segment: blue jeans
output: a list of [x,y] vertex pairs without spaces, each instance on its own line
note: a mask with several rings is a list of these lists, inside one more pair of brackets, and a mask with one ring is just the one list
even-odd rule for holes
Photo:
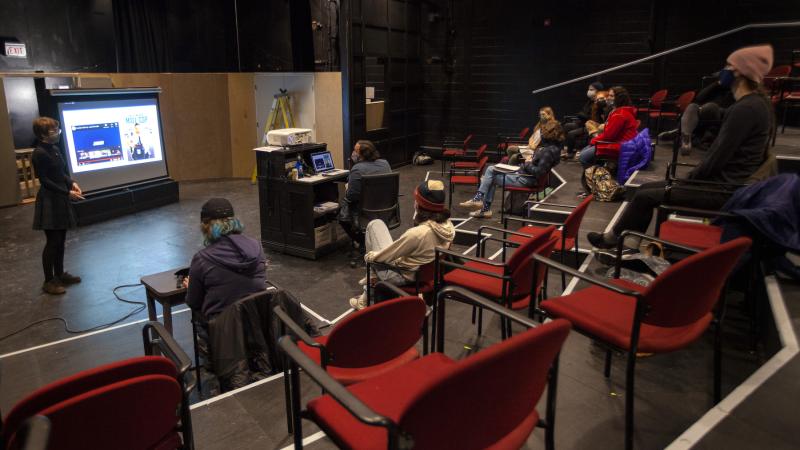
[[587,168],[593,165],[595,161],[596,157],[596,147],[593,145],[589,145],[580,151],[579,159],[581,164],[583,168]]
[[485,171],[482,177],[478,191],[483,194],[484,206],[486,210],[493,200],[495,188],[503,185],[503,177],[505,176],[505,186],[526,187],[533,185],[535,181],[534,177],[520,175],[515,173],[506,174],[495,169],[494,165],[490,165]]

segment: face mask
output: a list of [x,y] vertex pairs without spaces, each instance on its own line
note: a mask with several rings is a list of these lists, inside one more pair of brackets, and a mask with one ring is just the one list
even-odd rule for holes
[[545,114],[541,114],[540,117],[540,121],[542,122],[546,122],[550,120],[550,118],[549,116]]
[[728,69],[722,69],[719,73],[719,82],[722,87],[729,88],[732,86],[735,76],[732,70]]
[[49,143],[54,144],[58,142],[59,142],[62,131],[59,127],[56,133],[51,133],[47,135],[46,141]]
[[355,163],[359,162],[360,159],[358,153],[354,151],[351,154],[351,160],[354,164]]
[[587,91],[587,97],[591,99],[594,99],[596,95],[596,91],[591,89]]
[[614,106],[614,99],[609,98],[607,99],[606,100],[606,105],[609,106]]

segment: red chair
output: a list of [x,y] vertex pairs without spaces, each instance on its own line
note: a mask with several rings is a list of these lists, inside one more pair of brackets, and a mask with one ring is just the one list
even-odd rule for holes
[[441,174],[444,175],[445,169],[445,161],[465,156],[467,152],[468,146],[473,138],[473,134],[468,134],[466,138],[462,141],[455,141],[451,139],[446,139],[442,146],[441,167]]
[[[145,356],[112,363],[78,373],[40,388],[15,405],[3,422],[2,441],[8,448],[14,448],[17,433],[28,419],[36,415],[45,416],[50,422],[49,448],[70,449],[104,448],[125,449],[162,449],[193,448],[191,420],[188,405],[188,394],[194,387],[194,382],[184,382],[190,373],[191,361],[161,324],[149,321],[144,327],[145,351],[151,355],[156,344],[169,358],[158,356]],[[151,331],[158,337],[151,337]]]
[[[529,329],[512,338],[456,362],[438,351],[386,374],[346,388],[339,384],[285,336],[280,339],[279,345],[288,357],[292,384],[290,397],[295,448],[302,448],[302,417],[310,419],[340,448],[369,449],[403,448],[428,449],[450,448],[467,450],[489,448],[513,449],[522,447],[537,424],[545,429],[545,444],[548,449],[554,449],[555,406],[557,387],[558,354],[569,332],[570,324],[560,319],[542,326],[465,290],[448,288],[439,294],[438,308],[444,309],[445,298],[491,309]],[[300,410],[301,393],[298,366],[328,394],[308,402],[305,412]],[[535,406],[549,383],[544,417],[540,418]],[[439,350],[444,346],[442,333]]]
[[[656,145],[658,142],[658,135],[660,130],[660,126],[662,118],[673,120],[677,120],[680,116],[692,102],[696,95],[695,91],[688,91],[683,93],[673,102],[662,102],[662,108],[662,109],[656,112],[649,112],[648,117],[649,119],[656,118],[656,129],[655,133],[656,137]],[[675,111],[664,111],[663,108],[668,105],[674,105]]]
[[482,144],[478,149],[474,156],[465,155],[463,160],[453,161],[451,164],[451,168],[456,169],[477,169],[480,160],[483,156],[488,147],[488,144]]
[[[480,180],[488,161],[488,156],[483,156],[478,162],[478,167],[475,169],[467,170],[451,168],[449,174],[449,208],[452,208],[452,199],[456,184],[457,185],[472,185],[478,188],[480,184]],[[458,172],[462,175],[457,175]]]
[[657,90],[649,99],[639,99],[642,100],[646,100],[646,106],[637,107],[637,114],[645,114],[647,117],[647,127],[650,128],[651,113],[659,113],[662,109],[662,104],[666,99],[668,95],[668,89]]
[[508,146],[512,144],[517,145],[527,145],[527,139],[532,130],[528,127],[526,127],[521,130],[517,136],[502,136],[498,133],[498,143],[496,148],[498,156],[502,158],[502,155],[505,153]]
[[[430,297],[434,290],[435,262],[432,261],[419,267],[414,273],[414,282],[409,284],[396,287],[406,294],[411,295],[422,295],[428,305],[433,303]],[[409,272],[399,267],[384,263],[370,262],[366,263],[368,278],[378,270],[388,270],[402,274]],[[372,291],[371,288],[368,292],[367,304],[372,304]]]
[[[503,173],[503,181],[501,185],[501,191],[504,197],[506,192],[510,192],[509,207],[510,212],[513,212],[514,208],[513,198],[515,192],[527,194],[529,199],[531,195],[535,195],[536,200],[540,201],[540,194],[544,193],[550,184],[550,170],[547,173],[537,178],[536,183],[532,186],[506,186],[506,173]],[[505,221],[505,204],[501,209],[501,222]],[[514,175],[529,178],[533,176],[522,173],[514,173]]]
[[[633,445],[634,372],[637,352],[654,353],[666,353],[683,349],[701,337],[710,324],[714,323],[714,403],[718,402],[721,396],[720,376],[721,360],[721,346],[720,335],[722,315],[714,316],[713,312],[728,277],[751,244],[748,238],[740,238],[688,257],[674,264],[660,275],[647,288],[621,279],[601,280],[534,254],[535,263],[566,272],[594,285],[569,295],[545,300],[541,304],[541,310],[551,317],[568,319],[577,331],[608,347],[604,375],[610,377],[611,350],[627,352],[625,407],[625,449],[631,449]],[[621,237],[631,234],[688,252],[694,250],[641,234],[627,231]],[[616,276],[620,274],[618,262]]]
[[[503,229],[512,229],[508,221],[515,221],[525,224],[515,232],[533,236],[545,231],[547,225],[555,225],[560,228],[553,231],[553,236],[557,238],[557,242],[554,250],[560,253],[560,262],[564,265],[564,254],[570,249],[574,250],[575,262],[575,268],[579,268],[579,257],[578,234],[582,220],[589,206],[593,200],[593,195],[588,195],[579,205],[575,206],[542,202],[536,202],[540,205],[551,206],[563,208],[570,208],[574,210],[560,223],[546,222],[517,217],[509,217],[503,223]],[[521,243],[525,238],[518,235],[511,235],[510,240]],[[562,271],[562,290],[566,288],[566,276]]]
[[385,373],[419,358],[419,353],[415,347],[422,333],[427,333],[427,329],[423,326],[426,316],[426,307],[423,300],[415,296],[409,296],[394,299],[372,305],[351,314],[336,324],[328,335],[312,338],[282,310],[276,306],[275,312],[285,326],[300,340],[299,347],[307,356],[320,365],[338,382],[347,385],[363,381]]
[[[532,269],[531,255],[535,253],[551,253],[557,241],[551,237],[555,227],[551,226],[538,235],[529,238],[521,244],[506,239],[481,235],[483,229],[494,229],[511,235],[516,232],[485,226],[478,231],[479,247],[489,240],[495,240],[511,246],[519,245],[507,261],[498,261],[477,257],[472,257],[448,250],[437,248],[437,292],[444,286],[460,286],[478,294],[494,300],[509,309],[516,310],[528,308],[528,316],[533,318],[535,300],[543,286],[543,277],[535,284]],[[501,334],[503,338],[510,335],[510,328],[501,321]],[[459,258],[465,263],[447,260],[439,255]],[[443,267],[452,268],[450,272],[443,274]],[[479,334],[481,331],[481,321],[479,316]]]

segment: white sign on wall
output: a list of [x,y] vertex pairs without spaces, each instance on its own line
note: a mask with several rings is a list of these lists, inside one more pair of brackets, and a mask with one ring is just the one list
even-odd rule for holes
[[5,56],[9,57],[18,58],[27,58],[26,47],[24,43],[5,42]]

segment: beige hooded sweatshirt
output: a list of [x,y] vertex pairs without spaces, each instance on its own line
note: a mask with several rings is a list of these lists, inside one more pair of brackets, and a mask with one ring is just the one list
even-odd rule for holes
[[450,219],[443,223],[429,220],[409,229],[390,245],[378,252],[372,251],[365,254],[365,262],[381,262],[410,270],[403,274],[408,280],[414,280],[413,272],[421,266],[435,260],[435,247],[449,248],[455,236],[455,229]]

